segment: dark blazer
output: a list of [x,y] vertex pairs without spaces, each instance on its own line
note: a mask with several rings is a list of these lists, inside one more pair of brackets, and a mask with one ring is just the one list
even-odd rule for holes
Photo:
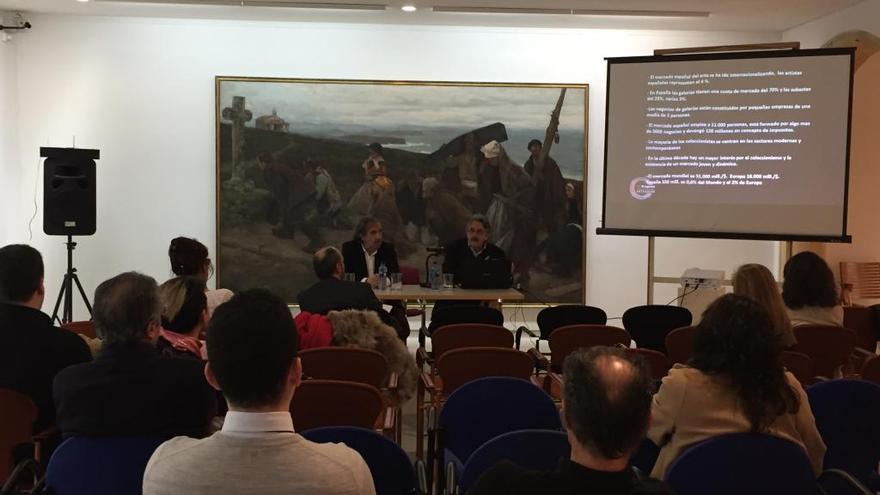
[[349,309],[382,311],[382,306],[370,286],[366,283],[345,281],[334,278],[327,278],[319,281],[304,291],[300,292],[297,299],[301,310],[312,313],[325,314],[330,311]]
[[[342,252],[344,260],[345,271],[356,275],[356,279],[359,281],[367,277],[368,270],[366,264],[365,254],[360,240],[352,240],[342,244]],[[400,273],[397,254],[393,244],[386,242],[382,242],[374,257],[375,265],[373,268],[373,273],[378,273],[379,266],[383,262],[385,263],[389,273]]]
[[197,360],[163,356],[147,342],[106,346],[93,362],[72,366],[57,375],[53,389],[57,413],[57,425],[63,436],[157,436],[170,437],[182,435],[199,438],[207,435],[209,423],[216,413],[216,396],[203,375],[204,365]]
[[41,431],[55,423],[55,409],[52,397],[52,382],[58,372],[71,365],[88,361],[92,358],[89,349],[84,340],[72,332],[53,326],[50,317],[39,310],[12,304],[0,304],[0,388],[9,388],[29,396],[38,408],[38,414],[33,431]]
[[506,260],[507,256],[502,249],[495,245],[487,242],[483,250],[478,256],[474,256],[467,242],[467,238],[460,238],[446,246],[444,261],[442,267],[443,273],[452,273],[455,279],[461,279],[463,273],[473,271],[476,265],[485,260]]

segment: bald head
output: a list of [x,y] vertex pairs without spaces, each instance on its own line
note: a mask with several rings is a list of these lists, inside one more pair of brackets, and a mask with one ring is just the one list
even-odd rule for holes
[[565,379],[564,392],[565,421],[581,446],[597,455],[607,459],[616,459],[630,455],[643,439],[647,428],[650,415],[652,392],[651,376],[646,365],[640,356],[630,354],[619,348],[598,346],[574,352],[565,360],[563,371]]
[[343,258],[339,250],[331,246],[321,248],[314,253],[313,260],[313,266],[316,276],[320,279],[341,278],[344,270]]

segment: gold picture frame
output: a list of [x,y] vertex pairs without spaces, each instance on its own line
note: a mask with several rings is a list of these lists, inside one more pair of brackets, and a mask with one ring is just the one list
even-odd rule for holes
[[[274,78],[219,76],[215,77],[216,184],[216,269],[218,286],[237,291],[255,287],[269,288],[293,304],[299,292],[315,282],[310,252],[319,245],[336,245],[351,239],[358,216],[369,212],[383,221],[386,239],[396,243],[401,265],[418,269],[423,281],[425,248],[464,235],[463,223],[456,234],[454,227],[465,213],[486,213],[486,194],[509,209],[491,207],[499,229],[508,236],[491,239],[508,246],[528,305],[585,303],[585,277],[589,85],[583,84],[456,82]],[[497,137],[519,178],[529,153],[527,145],[533,138],[545,142],[551,137],[549,160],[538,158],[536,177],[526,173],[535,192],[516,197],[503,188],[490,196],[488,185],[481,188],[479,155],[472,152],[484,141]],[[388,184],[394,198],[378,206],[374,195],[370,205],[354,200],[369,182],[362,165],[372,142],[383,144]],[[268,159],[295,170],[294,183],[306,186],[280,192],[265,170]],[[320,161],[339,197],[308,190],[317,172],[305,171]],[[477,168],[477,181],[472,180],[472,165]],[[558,197],[561,177],[563,198]]]

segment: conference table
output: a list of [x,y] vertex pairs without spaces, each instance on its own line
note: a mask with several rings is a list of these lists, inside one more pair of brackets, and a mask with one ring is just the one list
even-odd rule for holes
[[374,289],[377,298],[383,301],[402,301],[413,300],[417,301],[422,312],[422,322],[419,338],[420,343],[423,343],[424,335],[426,328],[426,307],[428,302],[449,300],[486,301],[497,301],[500,305],[504,301],[520,302],[524,300],[524,294],[512,288],[504,289],[463,289],[458,287],[434,289],[417,285],[404,285],[399,289]]

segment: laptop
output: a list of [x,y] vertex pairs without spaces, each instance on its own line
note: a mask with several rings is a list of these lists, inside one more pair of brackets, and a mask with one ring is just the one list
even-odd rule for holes
[[506,289],[512,287],[511,262],[508,260],[482,260],[469,265],[467,270],[460,274],[456,282],[462,289]]

